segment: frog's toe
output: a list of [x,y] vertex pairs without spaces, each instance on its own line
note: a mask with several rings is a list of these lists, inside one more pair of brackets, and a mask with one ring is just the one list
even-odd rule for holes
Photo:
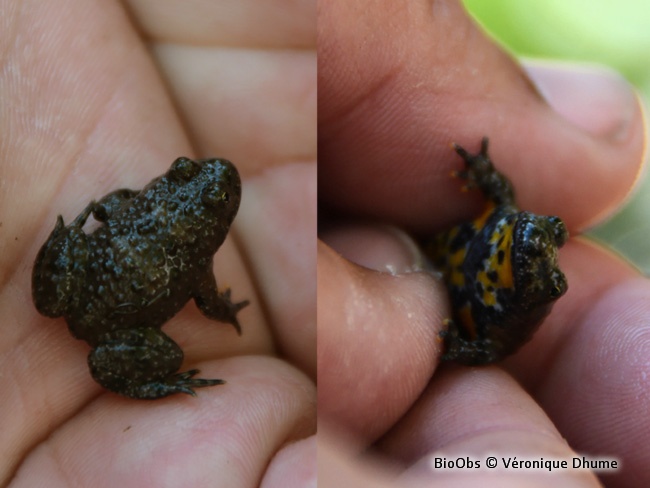
[[128,388],[122,389],[119,393],[132,398],[141,399],[157,399],[180,393],[196,396],[195,388],[200,388],[224,384],[225,380],[215,379],[191,378],[200,372],[197,369],[172,375],[159,381],[152,381],[141,384],[131,383]]
[[117,385],[108,381],[97,380],[97,381],[108,389],[125,396],[136,399],[141,399],[150,400],[162,398],[179,393],[187,394],[192,396],[196,396],[194,389],[224,384],[226,381],[219,379],[214,379],[192,378],[200,372],[197,368],[186,372],[173,374],[157,379],[152,379],[145,381],[123,380]]
[[234,326],[240,336],[242,332],[241,326],[238,321],[237,316],[238,312],[250,304],[250,300],[244,300],[240,302],[234,303],[230,300],[230,288],[221,295],[221,297],[226,299],[228,304],[228,317],[227,322]]
[[167,387],[173,389],[169,394],[178,393],[184,393],[192,396],[196,396],[195,388],[200,388],[225,384],[226,382],[220,379],[215,379],[193,378],[196,375],[201,371],[197,369],[193,369],[182,373],[175,374],[168,378],[167,382]]
[[[248,300],[232,303],[230,287],[221,292],[217,291],[215,286],[210,285],[205,287],[199,291],[195,297],[196,304],[204,315],[215,320],[233,325],[240,336],[242,332],[241,327],[238,321],[237,316],[238,312],[250,303]],[[214,278],[210,276],[211,280],[205,281],[208,283],[214,283]]]

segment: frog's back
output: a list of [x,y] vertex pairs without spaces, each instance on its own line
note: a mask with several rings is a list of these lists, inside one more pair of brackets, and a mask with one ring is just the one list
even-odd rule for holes
[[203,216],[194,198],[186,198],[181,191],[171,192],[165,179],[158,179],[144,189],[87,237],[89,256],[84,285],[85,303],[66,317],[71,330],[75,336],[92,343],[101,335],[112,330],[146,326],[160,327],[183,307],[192,296],[193,282],[205,269],[212,266],[212,256],[225,237],[211,235],[220,229]]

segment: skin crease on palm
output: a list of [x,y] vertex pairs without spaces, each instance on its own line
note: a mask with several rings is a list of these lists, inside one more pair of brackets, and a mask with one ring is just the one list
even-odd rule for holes
[[[577,235],[618,208],[631,190],[640,172],[644,148],[644,127],[640,106],[631,88],[610,72],[534,64],[522,68],[473,25],[458,2],[449,0],[397,3],[387,0],[333,1],[318,5],[318,187],[320,208],[330,210],[321,218],[318,260],[318,344],[319,486],[479,486],[532,486],[599,486],[596,476],[584,470],[546,475],[523,470],[515,476],[496,473],[447,472],[432,474],[427,457],[437,450],[452,459],[489,452],[521,459],[558,458],[578,452],[621,460],[623,468],[601,480],[611,487],[650,485],[647,440],[649,432],[650,283],[622,259]],[[513,181],[522,208],[546,215],[560,215],[573,238],[559,253],[570,287],[533,339],[519,353],[496,366],[473,368],[438,363],[442,351],[437,335],[448,312],[442,285],[427,273],[416,272],[421,259],[402,234],[353,219],[381,220],[416,232],[433,232],[478,214],[481,197],[458,191],[461,184],[448,177],[459,161],[449,146],[454,141],[475,152],[483,135],[490,136],[492,159]]]
[[[316,77],[314,1],[294,2],[290,10],[273,1],[188,2],[144,1],[59,0],[48,2],[0,1],[2,72],[0,76],[2,139],[0,273],[0,303],[4,316],[0,407],[6,414],[0,436],[0,486],[299,486],[315,477],[315,206]],[[208,320],[190,303],[163,328],[185,351],[185,364],[200,368],[203,375],[226,379],[227,385],[204,389],[194,398],[182,395],[152,402],[129,400],[107,392],[92,381],[85,360],[90,348],[70,335],[64,321],[40,317],[31,303],[29,283],[33,259],[61,213],[67,223],[91,200],[119,187],[138,188],[160,174],[180,155],[191,157],[223,156],[236,163],[243,180],[243,203],[228,238],[215,257],[215,273],[221,287],[230,287],[236,299],[250,299],[251,305],[239,315],[244,334],[239,338],[229,326]]]

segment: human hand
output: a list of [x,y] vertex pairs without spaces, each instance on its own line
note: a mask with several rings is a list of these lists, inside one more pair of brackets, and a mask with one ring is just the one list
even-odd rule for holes
[[[320,235],[327,244],[319,244],[318,275],[319,480],[323,486],[359,485],[388,486],[400,475],[399,486],[431,482],[475,486],[474,478],[500,486],[513,475],[506,471],[486,477],[484,471],[431,471],[429,457],[435,450],[451,458],[492,454],[529,459],[569,457],[577,452],[621,460],[622,468],[606,480],[623,485],[650,481],[646,440],[650,426],[642,414],[650,405],[647,394],[650,283],[616,255],[576,235],[617,208],[629,192],[639,172],[643,148],[643,122],[637,98],[622,80],[608,72],[538,64],[521,67],[479,32],[456,1],[394,3],[383,0],[357,2],[334,1],[319,3],[318,25],[319,53],[319,180]],[[366,222],[378,219],[418,233],[432,233],[478,214],[482,197],[459,192],[460,185],[448,176],[460,163],[448,144],[454,141],[475,152],[482,136],[490,136],[492,160],[512,179],[522,209],[563,218],[573,238],[559,253],[570,288],[529,344],[498,366],[474,368],[438,364],[442,348],[438,336],[448,312],[443,286],[422,270],[421,256],[404,235]],[[571,482],[578,476],[595,487],[597,480],[589,471],[569,470],[553,477],[554,484]],[[530,469],[519,473],[518,482],[535,482],[541,474]],[[370,450],[383,456],[362,458],[357,454]]]
[[[5,419],[0,440],[2,458],[0,479],[3,486],[256,486],[261,482],[281,486],[315,477],[315,326],[315,251],[315,66],[314,2],[298,2],[291,10],[253,2],[104,2],[62,1],[52,2],[4,2],[0,9],[4,25],[2,42],[3,68],[0,84],[3,98],[2,218],[2,306],[6,323],[3,329],[1,403]],[[130,400],[102,390],[91,378],[86,363],[89,346],[72,338],[64,322],[39,316],[32,303],[30,278],[34,258],[61,213],[68,223],[91,201],[119,187],[138,188],[168,169],[177,156],[224,157],[236,163],[243,180],[243,203],[226,242],[214,257],[219,288],[232,287],[234,300],[250,299],[251,304],[238,315],[244,334],[239,338],[231,326],[207,320],[191,303],[162,329],[182,346],[188,366],[201,368],[201,377],[226,379],[228,385],[201,389],[196,398],[180,395],[152,402]]]

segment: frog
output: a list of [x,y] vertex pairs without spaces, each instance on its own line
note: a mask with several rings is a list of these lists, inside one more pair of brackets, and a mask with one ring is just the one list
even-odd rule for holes
[[[230,288],[219,292],[213,270],[213,256],[223,243],[239,208],[241,197],[241,179],[233,162],[220,158],[194,160],[179,156],[167,172],[151,181],[140,190],[118,189],[91,203],[67,226],[60,214],[53,229],[38,253],[32,270],[32,298],[38,313],[51,318],[63,317],[72,335],[91,346],[87,361],[92,378],[107,390],[134,399],[157,399],[178,393],[196,396],[195,389],[224,384],[225,380],[198,378],[198,368],[179,373],[184,357],[181,347],[160,329],[192,299],[206,318],[232,325],[239,336],[243,332],[236,314],[249,304],[248,300],[232,302]],[[91,214],[98,226],[86,233],[83,228]]]
[[424,239],[424,252],[441,275],[449,296],[452,313],[444,322],[440,338],[443,343],[442,361],[453,361],[464,365],[475,366],[495,363],[513,354],[531,339],[558,299],[568,291],[567,280],[558,263],[558,251],[567,241],[569,236],[565,223],[558,216],[543,216],[521,210],[516,202],[514,187],[509,179],[496,169],[488,153],[489,138],[483,137],[479,153],[472,154],[454,142],[452,147],[464,162],[464,169],[452,172],[452,176],[464,180],[463,191],[479,190],[486,201],[484,211],[472,221],[462,223]]

